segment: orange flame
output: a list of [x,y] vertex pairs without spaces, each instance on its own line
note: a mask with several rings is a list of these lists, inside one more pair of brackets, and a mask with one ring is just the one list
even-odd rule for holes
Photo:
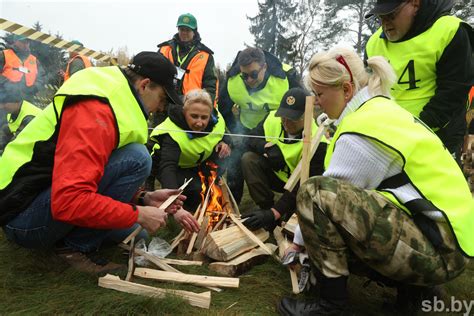
[[201,179],[202,187],[201,195],[202,203],[204,203],[206,190],[210,190],[209,195],[209,201],[205,210],[206,214],[209,218],[208,231],[214,227],[219,221],[222,217],[224,213],[223,208],[223,202],[222,200],[223,196],[222,191],[220,187],[216,182],[217,178],[217,170],[218,166],[212,162],[207,162],[206,164],[210,169],[210,176],[206,178],[204,174],[199,170],[199,175]]

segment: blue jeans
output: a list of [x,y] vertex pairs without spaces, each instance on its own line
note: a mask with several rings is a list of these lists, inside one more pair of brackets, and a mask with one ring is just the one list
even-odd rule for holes
[[[73,226],[67,223],[54,220],[51,213],[51,187],[39,194],[33,202],[21,213],[5,225],[3,228],[8,239],[26,248],[52,248],[58,241],[63,240],[65,245],[79,251],[86,252],[96,251],[104,243],[118,243],[131,233],[138,225],[138,223],[127,229],[109,230],[104,230]],[[113,151],[105,168],[103,176],[99,184],[98,193],[123,202],[130,202],[134,194],[150,173],[151,169],[151,157],[144,145],[133,143]],[[144,229],[136,239],[147,238],[147,234]]]

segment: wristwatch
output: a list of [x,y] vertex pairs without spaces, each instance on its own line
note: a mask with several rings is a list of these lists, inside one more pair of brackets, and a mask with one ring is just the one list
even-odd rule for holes
[[137,204],[141,206],[145,206],[145,202],[144,199],[145,195],[147,192],[148,191],[143,191],[139,193],[137,200]]

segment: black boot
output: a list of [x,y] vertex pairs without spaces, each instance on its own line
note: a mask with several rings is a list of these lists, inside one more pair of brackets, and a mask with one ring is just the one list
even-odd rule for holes
[[411,285],[405,284],[407,285],[401,285],[397,287],[397,297],[396,301],[395,310],[400,313],[407,315],[416,315],[418,311],[420,311],[422,306],[421,305],[423,300],[430,300],[432,303],[435,297],[441,301],[446,295],[445,291],[443,286],[434,286],[428,287]]
[[316,271],[317,281],[320,286],[320,299],[312,301],[304,301],[291,298],[283,298],[278,306],[278,310],[281,315],[289,316],[290,315],[306,316],[331,315],[344,315],[349,305],[348,304],[347,281],[348,277],[344,276],[336,278],[328,278],[324,276],[318,271]]

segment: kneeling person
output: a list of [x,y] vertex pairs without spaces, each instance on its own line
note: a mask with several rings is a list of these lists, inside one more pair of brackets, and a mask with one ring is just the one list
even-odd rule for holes
[[[260,209],[254,211],[243,216],[248,218],[244,223],[251,229],[265,228],[271,231],[282,216],[286,220],[295,211],[297,187],[291,193],[283,189],[289,177],[298,164],[302,157],[305,102],[309,93],[301,88],[292,88],[285,93],[282,99],[278,110],[270,112],[267,117],[249,134],[259,136],[263,136],[267,138],[251,138],[248,143],[248,151],[242,156],[242,170],[250,195]],[[322,175],[327,142],[324,137],[312,159],[310,165],[310,176]],[[274,191],[283,193],[282,197],[274,204]],[[317,125],[313,121],[312,128],[312,135],[316,135]]]

